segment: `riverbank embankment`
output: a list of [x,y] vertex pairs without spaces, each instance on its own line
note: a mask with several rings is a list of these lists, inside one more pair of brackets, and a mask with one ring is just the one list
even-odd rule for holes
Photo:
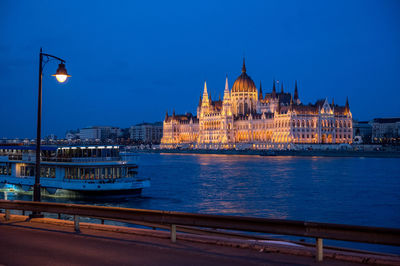
[[380,158],[400,158],[400,152],[396,151],[365,151],[357,150],[359,151],[349,150],[216,150],[194,149],[138,149],[136,150],[131,150],[132,152],[145,153],[168,153],[175,154],[173,153],[182,154],[210,154],[237,155],[247,155],[270,156],[293,156],[316,157],[357,157]]

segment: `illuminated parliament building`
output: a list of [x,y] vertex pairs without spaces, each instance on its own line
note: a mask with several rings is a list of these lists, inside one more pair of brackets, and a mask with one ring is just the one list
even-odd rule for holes
[[289,149],[299,144],[330,144],[353,143],[352,116],[347,98],[345,106],[340,106],[327,100],[319,100],[314,104],[303,105],[300,100],[296,81],[293,94],[285,91],[282,83],[278,93],[279,81],[273,83],[272,92],[263,94],[261,83],[258,91],[253,80],[246,74],[246,66],[243,60],[242,73],[236,80],[230,90],[227,77],[223,98],[215,101],[208,94],[206,82],[204,84],[204,91],[197,107],[197,117],[189,113],[182,115],[176,115],[174,111],[170,116],[167,111],[163,124],[163,136],[161,142],[162,148],[228,149],[248,148],[257,149]]

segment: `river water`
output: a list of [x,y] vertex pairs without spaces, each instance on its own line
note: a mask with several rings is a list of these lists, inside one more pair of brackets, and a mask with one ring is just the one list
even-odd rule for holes
[[[143,190],[142,196],[135,198],[104,198],[86,202],[62,199],[43,198],[44,201],[70,202],[150,209],[180,211],[198,213],[237,215],[346,224],[389,227],[400,228],[400,158],[365,158],[291,157],[243,155],[174,154],[140,154],[139,172],[142,177],[151,177],[151,187]],[[372,247],[373,250],[400,253],[400,249],[389,247]],[[370,249],[370,245],[342,243],[338,245]],[[26,196],[10,195],[14,199],[26,199]]]

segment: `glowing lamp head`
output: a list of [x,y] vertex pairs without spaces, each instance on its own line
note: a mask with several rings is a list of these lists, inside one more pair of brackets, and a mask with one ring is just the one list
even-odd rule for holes
[[72,77],[69,75],[68,74],[64,63],[60,63],[58,68],[55,74],[51,76],[55,76],[58,81],[58,82],[62,83],[65,82],[68,77]]

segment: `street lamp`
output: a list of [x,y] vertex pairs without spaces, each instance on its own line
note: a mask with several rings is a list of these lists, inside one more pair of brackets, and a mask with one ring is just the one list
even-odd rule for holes
[[59,67],[56,72],[57,73],[51,76],[55,76],[57,80],[61,83],[65,82],[68,77],[72,77],[71,76],[67,74],[67,69],[66,71],[65,64],[60,62]]
[[[39,83],[38,106],[37,128],[36,151],[36,167],[35,180],[33,192],[33,200],[39,202],[41,201],[40,170],[40,157],[41,135],[41,122],[42,100],[42,72],[45,64],[53,59],[60,61],[59,66],[55,75],[51,75],[56,77],[57,80],[61,83],[65,82],[68,77],[72,77],[67,73],[65,66],[65,60],[55,56],[49,54],[43,53],[41,47],[40,51],[39,62]],[[33,212],[31,217],[42,217],[42,215],[38,212]]]

